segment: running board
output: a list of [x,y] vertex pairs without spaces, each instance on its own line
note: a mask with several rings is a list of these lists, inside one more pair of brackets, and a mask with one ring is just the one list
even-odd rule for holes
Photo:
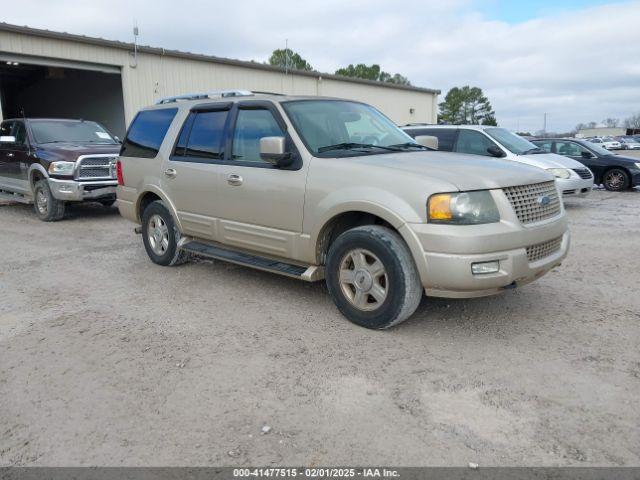
[[13,202],[26,204],[30,204],[33,202],[30,198],[18,193],[11,193],[4,191],[0,190],[0,200],[10,201]]
[[189,241],[180,242],[179,248],[187,252],[257,269],[291,277],[310,282],[318,281],[324,279],[324,271],[323,267],[313,265],[305,267],[251,254],[191,240]]

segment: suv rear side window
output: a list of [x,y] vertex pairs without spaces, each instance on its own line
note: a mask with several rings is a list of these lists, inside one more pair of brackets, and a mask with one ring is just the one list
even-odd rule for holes
[[139,112],[132,123],[126,137],[123,142],[120,154],[122,156],[148,158],[154,158],[156,157],[167,132],[178,110],[175,108],[167,108],[163,109],[149,110]]
[[232,155],[231,159],[242,162],[256,162],[265,163],[260,156],[260,138],[274,136],[286,136],[271,112],[266,109],[239,109],[233,139]]
[[185,157],[193,157],[215,159],[221,159],[225,124],[228,114],[228,110],[220,111],[205,111],[196,113],[192,121],[188,120],[185,124],[185,130],[191,125],[190,132],[187,140],[181,135],[177,148],[182,148],[184,140],[186,143],[186,149],[184,153]]
[[424,129],[415,129],[405,130],[405,132],[414,138],[418,136],[434,136],[438,138],[438,150],[441,151],[452,152],[456,134],[456,129],[443,129],[439,128],[430,129],[426,128]]

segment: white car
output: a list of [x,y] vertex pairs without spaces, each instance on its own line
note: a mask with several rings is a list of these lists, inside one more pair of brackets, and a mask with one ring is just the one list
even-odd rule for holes
[[640,150],[640,142],[639,142],[633,137],[624,137],[620,139],[621,147],[624,150]]
[[495,157],[526,164],[544,169],[555,175],[557,183],[564,196],[583,196],[589,194],[593,188],[594,178],[592,172],[581,163],[575,160],[556,154],[548,153],[527,140],[504,128],[480,125],[408,125],[401,128],[412,137],[423,136],[433,136],[438,138],[438,150],[443,151],[472,154],[487,157]]
[[608,150],[613,150],[623,148],[620,142],[612,139],[606,138],[592,138],[587,140],[592,143],[597,144]]

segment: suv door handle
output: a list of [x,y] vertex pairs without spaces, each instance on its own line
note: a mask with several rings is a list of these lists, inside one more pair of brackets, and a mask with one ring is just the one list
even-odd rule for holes
[[166,177],[173,178],[175,177],[177,173],[175,169],[171,168],[167,168],[164,173]]
[[228,185],[229,184],[233,186],[238,186],[242,185],[243,181],[243,179],[240,175],[234,174],[230,174],[227,178]]
[[14,154],[10,152],[5,154],[7,155],[5,156],[10,157],[14,157]]

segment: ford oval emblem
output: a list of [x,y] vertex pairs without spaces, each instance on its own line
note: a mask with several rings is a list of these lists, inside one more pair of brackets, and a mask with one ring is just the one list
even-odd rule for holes
[[541,205],[542,206],[546,206],[550,204],[551,200],[551,198],[550,197],[546,195],[543,195],[537,198],[537,203]]

